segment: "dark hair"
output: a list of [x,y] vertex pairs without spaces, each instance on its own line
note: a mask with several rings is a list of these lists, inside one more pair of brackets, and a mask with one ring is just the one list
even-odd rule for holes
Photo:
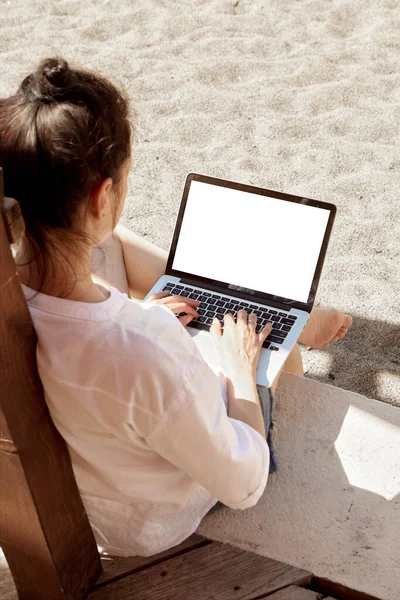
[[96,184],[111,176],[117,188],[122,166],[130,156],[131,128],[128,115],[129,110],[127,98],[106,79],[89,71],[70,67],[64,59],[56,57],[42,60],[35,72],[25,77],[16,94],[8,98],[0,99],[0,166],[4,169],[5,195],[18,200],[25,222],[26,234],[43,275],[48,260],[54,260],[49,248],[49,237],[67,237],[67,232],[79,236],[78,217]]

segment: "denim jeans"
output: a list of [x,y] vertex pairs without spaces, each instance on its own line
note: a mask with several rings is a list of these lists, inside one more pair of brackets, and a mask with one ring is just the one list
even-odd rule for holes
[[[257,389],[264,421],[266,436],[266,440],[268,444],[270,452],[270,458],[269,473],[275,472],[278,467],[273,438],[273,431],[274,427],[273,416],[275,399],[271,388],[264,386],[257,385]],[[224,506],[219,500],[210,510],[207,514],[215,512]]]

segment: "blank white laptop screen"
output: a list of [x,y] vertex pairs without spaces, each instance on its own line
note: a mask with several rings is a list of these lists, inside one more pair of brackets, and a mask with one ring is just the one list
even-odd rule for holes
[[172,268],[181,271],[301,302],[307,302],[330,212],[324,209],[192,180],[190,187]]

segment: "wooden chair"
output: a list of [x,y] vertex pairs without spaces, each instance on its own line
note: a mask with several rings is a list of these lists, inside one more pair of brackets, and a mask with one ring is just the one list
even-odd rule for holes
[[17,202],[4,198],[3,172],[0,168],[0,208],[3,217],[0,221],[0,474],[0,542],[15,582],[20,599],[80,600],[86,597],[90,588],[101,572],[101,565],[94,537],[75,480],[66,444],[53,425],[45,401],[36,366],[36,337],[10,248],[22,234],[24,225]]
[[0,493],[0,543],[11,571],[20,600],[81,600],[90,595],[91,600],[182,600],[223,599],[248,600],[266,598],[270,600],[318,600],[320,594],[300,586],[311,585],[312,573],[228,545],[212,541],[195,534],[178,546],[156,556],[145,558],[100,557],[75,479],[66,445],[52,423],[36,368],[36,337],[10,247],[21,235],[24,227],[18,203],[3,196],[3,175],[0,168]]

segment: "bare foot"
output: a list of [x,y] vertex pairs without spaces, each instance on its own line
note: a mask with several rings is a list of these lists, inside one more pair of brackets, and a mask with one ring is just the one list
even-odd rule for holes
[[311,312],[310,317],[298,340],[301,343],[307,346],[315,348],[324,348],[328,347],[330,343],[337,341],[345,336],[352,323],[352,317],[341,312],[334,308],[328,308],[314,307]]

